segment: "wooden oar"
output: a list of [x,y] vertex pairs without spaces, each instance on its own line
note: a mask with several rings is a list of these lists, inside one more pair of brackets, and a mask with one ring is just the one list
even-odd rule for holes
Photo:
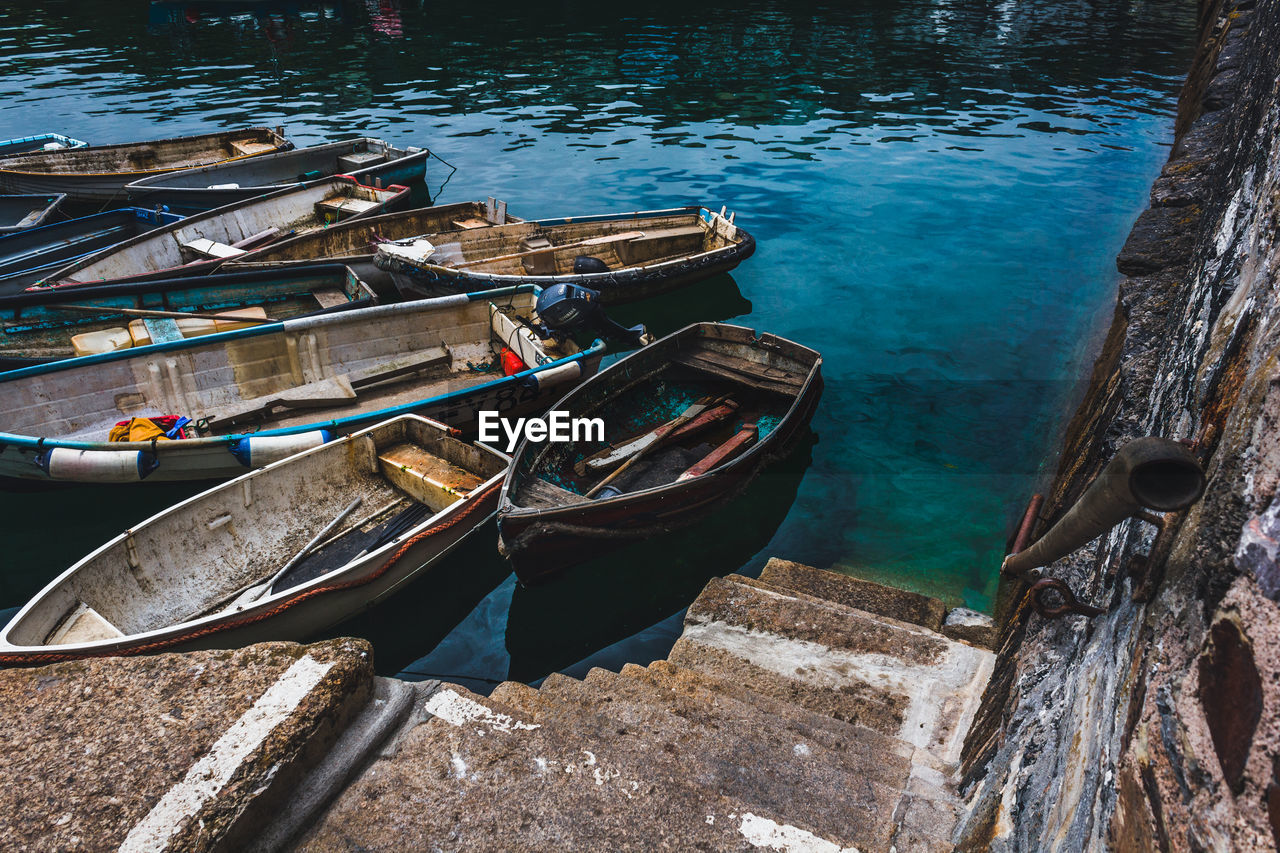
[[645,236],[643,231],[631,231],[617,234],[587,239],[562,245],[552,245],[524,251],[458,263],[451,266],[452,269],[460,269],[483,264],[515,259],[535,254],[596,245],[633,239]]
[[726,442],[714,449],[698,462],[679,475],[675,482],[682,482],[706,473],[730,457],[737,454],[758,438],[758,426],[754,423],[744,425],[742,429]]
[[308,556],[343,520],[360,506],[363,499],[358,496],[314,537],[305,546],[266,582],[243,597],[243,601],[240,606],[246,605],[256,600],[270,590],[272,586],[290,570]]
[[585,494],[585,498],[593,498],[597,493],[627,470],[649,452],[661,444],[663,438],[694,418],[707,408],[718,403],[719,399],[705,397],[690,406],[680,415],[661,428],[663,434],[659,435],[657,430],[650,434],[654,438],[636,451],[626,462]]
[[721,404],[705,410],[693,420],[674,430],[668,430],[666,423],[656,428],[620,441],[578,461],[574,467],[577,474],[582,477],[589,471],[604,471],[624,462],[650,440],[653,435],[661,430],[663,435],[673,440],[693,434],[731,416],[737,411],[738,406],[733,400],[726,400]]
[[78,304],[63,304],[51,306],[52,308],[85,312],[102,313],[114,313],[128,316],[184,319],[229,320],[256,324],[275,323],[281,321],[275,319],[238,316],[227,314],[210,314],[190,312],[181,312],[146,309],[141,309],[107,306],[98,306]]

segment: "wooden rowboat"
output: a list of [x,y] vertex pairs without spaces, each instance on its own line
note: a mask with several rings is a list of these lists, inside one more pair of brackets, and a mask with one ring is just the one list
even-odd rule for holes
[[172,327],[184,339],[260,324],[268,318],[281,319],[369,306],[376,301],[373,292],[344,265],[328,264],[282,270],[64,288],[47,288],[0,297],[0,370],[148,345],[164,338]]
[[5,140],[0,140],[0,157],[26,153],[74,148],[83,148],[89,146],[86,142],[54,133],[42,134]]
[[367,281],[373,282],[376,276],[387,276],[372,263],[379,243],[440,231],[484,227],[490,225],[524,221],[508,215],[506,202],[490,198],[485,202],[465,202],[385,214],[342,223],[276,242],[262,248],[228,260],[224,267],[225,271],[255,269],[276,269],[286,266],[321,261],[342,263],[351,267]]
[[512,468],[504,483],[498,513],[499,547],[512,561],[517,577],[526,581],[554,572],[629,540],[647,538],[691,524],[743,490],[765,464],[784,455],[811,418],[822,392],[819,353],[785,339],[726,324],[698,323],[670,335],[626,357],[571,391],[552,408],[574,418],[603,418],[605,440],[535,444],[524,441],[514,451]]
[[21,195],[0,195],[0,235],[13,234],[43,225],[50,220],[66,198],[65,194],[25,194]]
[[71,200],[104,202],[125,200],[125,184],[154,174],[268,154],[293,147],[280,133],[260,126],[216,133],[161,140],[15,154],[0,156],[0,193],[66,193]]
[[[200,480],[230,477],[399,414],[422,414],[458,427],[472,427],[480,409],[515,415],[541,411],[570,384],[596,372],[605,347],[600,340],[581,351],[571,342],[544,342],[529,328],[539,289],[525,287],[373,307],[295,319],[14,370],[0,374],[0,483],[11,488],[25,482],[127,483]],[[189,437],[163,441],[109,441],[109,433],[119,422],[170,415],[190,418]],[[504,376],[502,349],[517,351],[525,369]]]
[[538,220],[521,223],[430,234],[379,245],[374,263],[392,274],[397,286],[407,298],[491,288],[525,282],[545,287],[559,283],[578,284],[599,292],[604,305],[640,300],[732,269],[754,252],[755,240],[732,222],[734,218],[698,206],[658,211]]
[[169,278],[210,273],[228,259],[242,255],[254,247],[294,234],[317,230],[344,219],[375,215],[408,201],[409,189],[396,184],[384,189],[362,186],[350,178],[340,177],[308,183],[192,216],[84,257],[53,272],[36,286],[73,286],[94,282]]
[[0,236],[0,295],[15,293],[24,289],[78,259],[147,232],[159,226],[176,222],[183,218],[179,215],[140,208],[121,208]]
[[24,606],[0,634],[0,664],[25,665],[88,657],[205,648],[230,648],[270,640],[304,640],[387,598],[430,569],[492,515],[509,458],[494,450],[452,438],[444,424],[404,415],[247,474],[177,504],[114,538],[65,571]]
[[369,186],[380,187],[396,184],[407,185],[424,180],[428,150],[416,148],[398,149],[379,139],[357,138],[246,159],[160,174],[132,182],[126,188],[132,202],[148,206],[164,205],[173,211],[188,214],[197,213],[311,181],[342,175]]

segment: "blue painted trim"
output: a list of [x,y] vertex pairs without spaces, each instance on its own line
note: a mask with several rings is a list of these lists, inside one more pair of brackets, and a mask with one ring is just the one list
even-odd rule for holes
[[[523,382],[532,375],[566,364],[604,353],[606,346],[605,341],[597,339],[584,351],[490,382],[384,409],[329,421],[312,422],[295,426],[244,434],[236,434],[182,440],[185,447],[199,443],[203,446],[227,445],[256,436],[282,436],[321,430],[339,434],[351,423],[384,420],[453,398]],[[43,438],[0,432],[0,450],[5,445],[36,448],[60,447],[87,450],[102,450],[107,442],[71,441]],[[13,371],[2,375],[0,381],[33,369],[25,368],[20,371]],[[138,348],[132,351],[157,349],[153,346]],[[88,356],[75,360],[97,359],[101,356]],[[239,332],[228,332],[223,335],[234,335]],[[208,334],[204,339],[216,337]]]

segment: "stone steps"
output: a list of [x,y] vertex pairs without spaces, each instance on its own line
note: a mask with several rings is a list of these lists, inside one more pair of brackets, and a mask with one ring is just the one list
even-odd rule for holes
[[992,653],[941,635],[946,611],[937,601],[775,559],[758,580],[739,576],[711,580],[688,610],[683,634],[667,660],[611,671],[593,668],[582,680],[551,674],[538,689],[512,682],[500,684],[487,698],[444,684],[426,701],[424,718],[346,789],[299,846],[306,850],[529,849],[891,850],[947,851],[962,809],[951,781],[961,742],[991,668]]

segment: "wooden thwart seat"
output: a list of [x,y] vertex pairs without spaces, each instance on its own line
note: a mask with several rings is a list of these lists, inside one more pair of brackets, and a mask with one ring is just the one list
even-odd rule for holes
[[535,478],[522,483],[519,489],[518,498],[521,505],[531,508],[548,508],[574,504],[591,503],[590,499],[554,484],[542,478]]
[[484,481],[471,472],[459,467],[415,444],[406,442],[378,451],[378,458],[383,476],[395,486],[437,512],[467,496]]
[[349,302],[347,295],[342,291],[336,288],[326,288],[312,291],[312,295],[323,308],[328,308],[346,304]]
[[126,635],[85,602],[79,602],[49,635],[46,641],[48,645],[57,645],[79,643],[119,638]]
[[183,249],[202,259],[214,259],[235,257],[244,254],[246,250],[201,237],[180,244]]
[[806,375],[786,371],[779,368],[745,362],[737,358],[707,349],[700,349],[681,352],[673,357],[672,361],[700,371],[766,390],[793,396],[804,386]]
[[366,212],[377,206],[378,202],[364,199],[342,196],[335,196],[315,203],[315,209],[317,214],[323,217],[343,218]]

